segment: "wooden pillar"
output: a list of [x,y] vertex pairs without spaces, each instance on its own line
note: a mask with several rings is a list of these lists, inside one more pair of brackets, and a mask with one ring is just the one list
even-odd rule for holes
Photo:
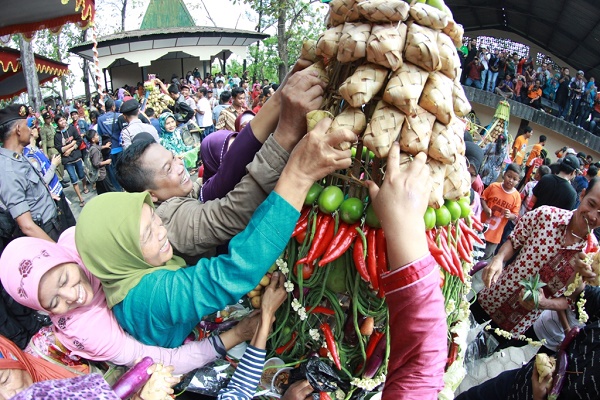
[[41,93],[39,86],[39,81],[36,69],[35,58],[31,42],[26,40],[23,35],[20,35],[21,65],[25,77],[29,99],[29,104],[33,107],[36,112],[38,112],[43,104]]

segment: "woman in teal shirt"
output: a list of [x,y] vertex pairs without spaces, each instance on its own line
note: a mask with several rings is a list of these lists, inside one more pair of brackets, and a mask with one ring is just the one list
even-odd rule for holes
[[81,213],[76,230],[76,243],[78,251],[89,270],[102,281],[108,305],[123,328],[143,343],[168,347],[178,347],[203,317],[236,302],[254,288],[283,251],[292,233],[308,190],[314,182],[332,171],[349,167],[351,152],[334,149],[343,141],[352,142],[357,136],[348,130],[339,130],[326,135],[331,120],[320,124],[296,146],[274,190],[256,210],[247,227],[230,241],[228,254],[199,261],[197,265],[186,268],[184,260],[174,255],[167,237],[167,232],[160,219],[155,213],[149,193],[106,193],[90,201]]

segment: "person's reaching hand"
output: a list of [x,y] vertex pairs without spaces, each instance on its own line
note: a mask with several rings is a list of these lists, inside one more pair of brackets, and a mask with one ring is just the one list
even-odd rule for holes
[[[380,189],[373,181],[368,181],[369,191],[375,212],[384,230],[388,245],[388,254],[391,268],[395,269],[414,261],[428,253],[425,231],[424,215],[426,210],[431,189],[430,170],[426,163],[427,157],[425,153],[420,153],[412,159],[407,158],[401,163],[399,143],[395,142],[390,149],[384,181]],[[408,236],[412,240],[405,240]]]

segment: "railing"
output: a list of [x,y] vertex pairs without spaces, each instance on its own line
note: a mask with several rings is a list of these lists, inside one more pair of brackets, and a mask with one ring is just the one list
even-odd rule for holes
[[[597,152],[600,152],[600,137],[596,136],[582,128],[576,126],[554,116],[521,103],[512,100],[508,100],[511,106],[511,115],[541,125],[558,133],[559,134],[578,142]],[[495,109],[502,97],[494,93],[470,87],[463,86],[466,94],[469,101],[490,107]]]

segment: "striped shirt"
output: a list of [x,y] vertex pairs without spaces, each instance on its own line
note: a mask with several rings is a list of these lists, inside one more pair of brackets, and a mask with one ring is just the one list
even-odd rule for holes
[[[566,380],[560,394],[560,399],[578,399],[595,400],[600,398],[600,383],[597,378],[600,374],[600,288],[587,286],[584,292],[586,301],[585,308],[589,315],[589,320],[587,324],[573,340],[567,350],[567,367]],[[532,391],[531,378],[535,357],[530,362],[519,370],[515,377],[510,390],[509,400],[524,400],[532,398]]]
[[232,378],[227,387],[222,389],[219,394],[218,400],[227,399],[250,399],[253,397],[260,380],[265,361],[266,351],[252,346],[248,346]]

